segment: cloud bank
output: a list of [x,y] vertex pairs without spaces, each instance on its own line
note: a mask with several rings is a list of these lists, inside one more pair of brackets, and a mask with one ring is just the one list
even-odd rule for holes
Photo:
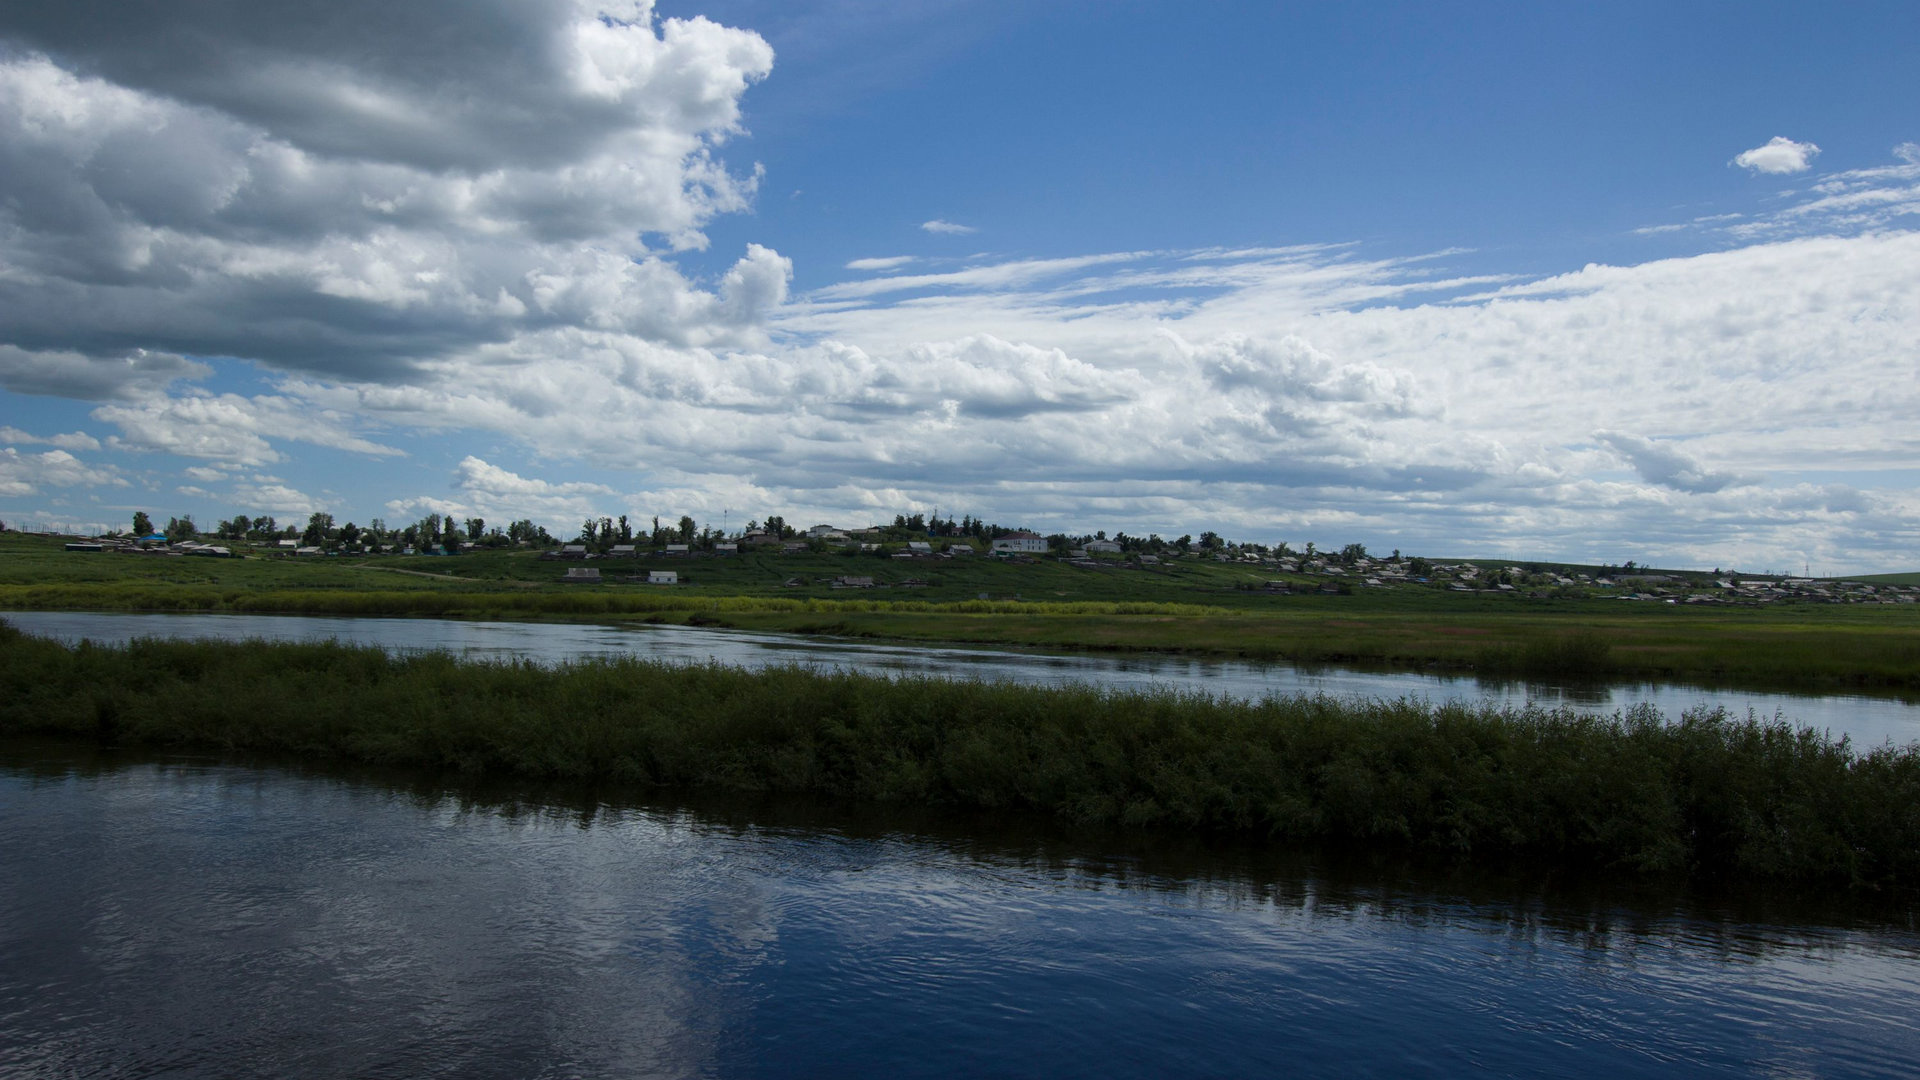
[[[1525,277],[1460,269],[1461,252],[1391,253],[1337,244],[959,258],[911,253],[851,260],[845,278],[795,294],[789,257],[749,242],[703,279],[683,269],[716,216],[750,212],[762,173],[737,160],[748,93],[774,70],[772,50],[755,34],[702,20],[658,20],[647,3],[200,3],[156,8],[77,0],[9,11],[0,27],[0,386],[14,397],[79,401],[96,432],[8,413],[0,495],[43,500],[122,485],[133,470],[230,501],[226,513],[354,506],[573,525],[587,515],[814,518],[854,523],[932,508],[1042,527],[1221,532],[1256,540],[1357,540],[1424,551],[1761,564],[1784,556],[1863,566],[1910,563],[1920,526],[1910,473],[1919,457],[1920,232],[1920,152],[1900,149],[1886,166],[1826,174],[1754,214],[1706,214],[1669,228],[1706,237],[1697,255]],[[424,436],[459,449],[443,483],[385,488]],[[1808,172],[1817,146],[1779,138],[1734,160],[1757,174]],[[363,463],[352,494],[292,474],[313,452]],[[920,226],[937,237],[976,230],[937,218]]]

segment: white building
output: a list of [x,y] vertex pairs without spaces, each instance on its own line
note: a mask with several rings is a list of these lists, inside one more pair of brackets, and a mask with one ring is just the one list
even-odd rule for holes
[[1018,531],[994,538],[992,542],[992,550],[996,553],[1020,553],[1043,554],[1048,550],[1046,539],[1032,532]]
[[659,585],[677,585],[678,575],[676,571],[649,570],[648,575],[648,584]]

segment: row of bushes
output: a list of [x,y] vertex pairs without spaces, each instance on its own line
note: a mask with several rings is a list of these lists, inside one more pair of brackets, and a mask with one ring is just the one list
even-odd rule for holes
[[1859,751],[1809,730],[1703,712],[1670,723],[1650,709],[1603,719],[1568,712],[1301,697],[1244,702],[1169,692],[1143,693],[827,673],[598,660],[553,667],[461,661],[443,654],[396,655],[347,645],[138,641],[126,647],[66,646],[0,626],[0,733],[74,736],[120,744],[248,749],[459,771],[625,784],[795,793],[1036,812],[1077,822],[1233,832],[1293,843],[1367,844],[1449,860],[1520,860],[1578,870],[1790,880],[1906,890],[1920,882],[1920,746]]

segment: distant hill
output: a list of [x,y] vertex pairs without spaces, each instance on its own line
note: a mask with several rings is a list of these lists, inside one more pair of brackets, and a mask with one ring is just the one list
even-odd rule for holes
[[1838,580],[1856,581],[1871,584],[1914,585],[1920,585],[1920,572],[1907,572],[1901,573],[1870,575],[1856,575],[1833,579]]

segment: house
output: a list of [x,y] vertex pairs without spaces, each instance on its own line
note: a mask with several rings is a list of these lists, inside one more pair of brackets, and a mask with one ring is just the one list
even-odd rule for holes
[[601,570],[595,568],[573,567],[567,569],[562,581],[570,583],[601,583]]
[[630,558],[636,556],[636,546],[632,544],[617,544],[612,546],[608,553],[610,557],[619,558]]
[[909,553],[916,555],[925,555],[929,556],[933,553],[931,543],[923,541],[909,541],[906,546]]
[[585,544],[566,544],[560,549],[560,557],[570,559],[584,559],[589,557]]
[[678,575],[676,571],[670,571],[650,570],[648,574],[648,584],[659,585],[678,585]]
[[1110,540],[1095,540],[1085,544],[1085,550],[1090,554],[1119,554],[1122,549],[1118,542]]
[[1047,541],[1037,534],[1025,531],[1016,531],[994,538],[992,542],[992,551],[997,554],[1006,553],[1043,554],[1047,551]]
[[837,588],[875,588],[875,580],[870,576],[859,576],[843,575],[834,580],[832,587]]
[[723,555],[730,555],[737,554],[739,546],[738,543],[726,542],[724,543],[716,543],[713,549],[716,554]]
[[670,556],[675,555],[679,555],[684,556],[690,554],[690,544],[666,544],[664,553]]

